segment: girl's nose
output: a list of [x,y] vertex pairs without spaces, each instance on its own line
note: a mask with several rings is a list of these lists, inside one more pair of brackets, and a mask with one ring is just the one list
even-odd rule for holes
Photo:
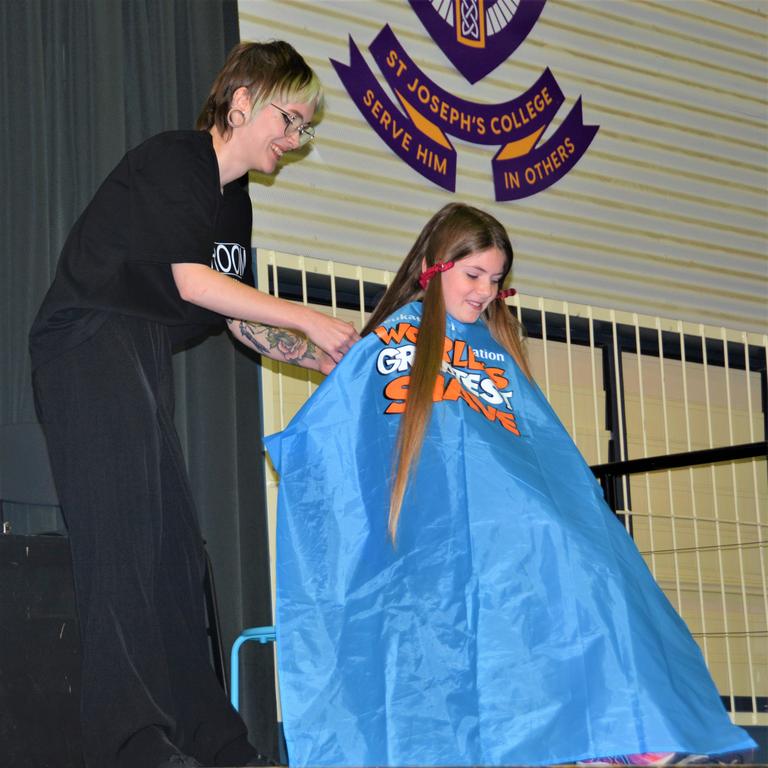
[[497,288],[496,284],[489,280],[485,280],[480,283],[479,290],[480,295],[486,298],[492,295]]

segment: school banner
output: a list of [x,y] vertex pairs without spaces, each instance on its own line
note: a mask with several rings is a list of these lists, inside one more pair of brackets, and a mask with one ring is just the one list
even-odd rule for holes
[[[562,179],[587,151],[599,127],[584,124],[580,96],[551,137],[542,139],[566,97],[548,67],[530,88],[510,100],[493,105],[460,98],[441,87],[417,65],[387,23],[369,45],[369,51],[396,101],[391,98],[367,63],[353,38],[349,37],[349,64],[331,58],[331,62],[354,104],[383,142],[417,173],[450,192],[456,191],[457,151],[449,136],[471,143],[499,147],[490,164],[496,201],[512,201],[535,195]],[[471,84],[481,79],[509,57],[530,32],[544,7],[544,0],[520,0],[516,8],[490,0],[455,1],[442,4],[440,11],[430,2],[410,2],[424,28],[458,70]]]

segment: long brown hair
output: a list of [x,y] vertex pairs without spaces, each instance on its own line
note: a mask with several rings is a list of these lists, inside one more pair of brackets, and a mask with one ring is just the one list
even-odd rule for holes
[[[426,224],[361,333],[365,335],[371,332],[396,310],[423,294],[423,310],[409,382],[406,408],[400,423],[393,464],[394,476],[390,500],[388,529],[394,544],[402,504],[411,471],[418,459],[431,413],[435,383],[440,372],[444,348],[446,313],[440,273],[432,278],[423,292],[418,280],[423,268],[442,262],[455,262],[473,254],[495,247],[505,256],[505,266],[499,285],[503,284],[512,266],[513,250],[505,229],[493,216],[479,209],[460,203],[452,203],[443,207]],[[517,319],[501,301],[492,301],[483,314],[493,337],[515,360],[527,377],[531,377],[522,342],[522,329]]]

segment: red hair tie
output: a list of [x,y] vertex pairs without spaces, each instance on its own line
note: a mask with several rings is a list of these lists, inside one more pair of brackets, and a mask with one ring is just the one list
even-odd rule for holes
[[422,289],[426,290],[428,283],[435,274],[447,271],[455,265],[453,261],[437,263],[424,271],[421,274],[418,281]]
[[497,299],[502,301],[507,298],[516,295],[517,293],[516,289],[512,288],[501,290],[497,293]]

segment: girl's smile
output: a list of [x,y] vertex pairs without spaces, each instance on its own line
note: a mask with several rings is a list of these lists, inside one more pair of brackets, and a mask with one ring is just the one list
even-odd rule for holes
[[505,256],[498,248],[493,247],[483,251],[477,252],[455,262],[453,268],[442,273],[442,290],[447,312],[458,321],[465,323],[474,323],[498,293],[501,278],[505,270]]

